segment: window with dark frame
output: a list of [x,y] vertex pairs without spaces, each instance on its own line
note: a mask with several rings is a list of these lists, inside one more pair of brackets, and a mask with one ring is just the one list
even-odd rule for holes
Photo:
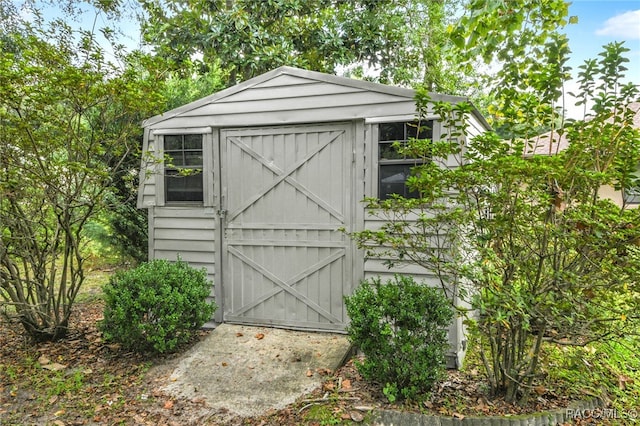
[[635,186],[623,190],[623,194],[625,202],[631,204],[640,204],[640,165],[639,163],[635,174],[636,178],[635,177],[636,184]]
[[415,198],[419,197],[418,191],[411,191],[407,188],[406,181],[411,173],[411,168],[424,163],[424,157],[412,157],[400,152],[398,148],[405,146],[410,139],[422,139],[433,140],[433,120],[418,122],[392,122],[379,124],[379,135],[378,146],[379,154],[378,199],[388,199],[393,193],[408,198]]
[[164,135],[164,142],[165,164],[164,176],[165,190],[165,202],[202,202],[204,198],[203,195],[203,175],[202,171],[203,167],[203,138],[202,134],[188,134],[184,135]]

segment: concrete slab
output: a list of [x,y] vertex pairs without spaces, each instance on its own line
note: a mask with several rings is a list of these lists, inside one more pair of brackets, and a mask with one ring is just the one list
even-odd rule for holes
[[207,406],[214,410],[227,411],[231,414],[244,417],[260,415],[271,409],[280,409],[293,402],[299,397],[321,385],[323,379],[319,373],[322,369],[337,370],[349,354],[351,346],[345,335],[294,331],[271,328],[221,324],[205,339],[180,357],[163,391],[178,397],[203,399]]

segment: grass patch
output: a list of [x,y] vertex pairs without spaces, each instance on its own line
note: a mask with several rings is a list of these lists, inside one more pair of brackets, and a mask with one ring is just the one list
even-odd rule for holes
[[314,422],[324,426],[325,425],[336,425],[341,423],[341,419],[338,413],[329,405],[312,405],[308,410],[304,418],[310,422]]
[[590,396],[599,397],[609,403],[611,407],[620,411],[629,410],[636,407],[640,404],[640,339],[636,337],[627,337],[616,340],[588,345],[583,347],[558,347],[547,349],[545,356],[544,371],[552,382],[562,384],[563,387],[555,390],[582,396]]

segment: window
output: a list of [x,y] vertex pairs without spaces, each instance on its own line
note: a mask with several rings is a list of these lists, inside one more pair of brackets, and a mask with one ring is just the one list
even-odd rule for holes
[[203,136],[200,134],[188,134],[186,135],[164,135],[164,142],[165,164],[164,176],[165,190],[165,202],[203,202],[203,153],[202,146]]
[[407,156],[399,152],[397,145],[403,146],[412,138],[432,140],[433,136],[433,120],[423,122],[395,122],[379,124],[379,187],[378,198],[387,199],[392,194],[397,194],[407,198],[416,198],[420,195],[415,191],[410,191],[405,184],[412,167],[423,163],[423,158]]
[[640,204],[640,165],[639,163],[635,175],[635,179],[634,183],[635,185],[630,188],[624,189],[623,193],[625,202],[631,204]]

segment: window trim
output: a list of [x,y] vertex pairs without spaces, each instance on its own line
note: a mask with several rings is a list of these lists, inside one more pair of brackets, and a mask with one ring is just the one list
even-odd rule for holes
[[[169,207],[192,206],[197,207],[213,207],[217,199],[213,179],[213,171],[214,143],[217,141],[216,134],[213,127],[195,127],[193,128],[177,128],[157,129],[151,130],[149,140],[149,145],[154,147],[153,153],[158,162],[156,166],[155,181],[155,191],[156,205],[160,207],[166,206]],[[202,134],[203,138],[202,143],[202,148],[203,162],[202,166],[203,184],[203,201],[166,201],[165,196],[166,190],[165,186],[164,143],[164,136],[174,134],[186,135],[193,134]]]
[[[180,150],[173,149],[170,151],[182,154],[183,160],[186,160],[186,152],[200,152],[201,160],[198,165],[191,165],[183,164],[179,166],[170,167],[167,163],[163,161],[162,169],[163,173],[163,190],[165,203],[173,205],[182,205],[187,204],[192,205],[203,205],[205,198],[204,165],[205,161],[204,156],[204,148],[205,138],[203,134],[193,133],[175,133],[171,134],[166,134],[162,135],[163,143],[163,160],[165,160],[167,155],[166,138],[170,136],[181,138],[182,145]],[[180,169],[200,170],[199,174],[202,184],[202,191],[193,191],[199,193],[201,200],[168,200],[168,189],[167,180],[170,174],[179,173]],[[193,135],[200,136],[200,149],[185,148],[186,138]]]
[[[382,144],[389,144],[397,141],[381,141],[380,138],[382,125],[386,124],[401,123],[404,125],[403,130],[404,141],[408,141],[407,128],[407,124],[420,122],[423,123],[431,123],[431,141],[435,140],[439,134],[439,122],[436,117],[426,117],[418,120],[414,115],[407,119],[402,120],[397,118],[407,118],[406,115],[402,117],[383,117],[372,119],[371,122],[376,124],[376,130],[373,134],[373,143],[375,147],[373,154],[377,164],[375,178],[376,197],[379,199],[388,199],[389,197],[382,198],[381,177],[381,170],[384,165],[398,165],[414,167],[425,163],[420,159],[409,158],[397,159],[387,159],[385,160],[380,158],[380,148]],[[396,118],[395,120],[381,120],[386,118]],[[416,198],[411,196],[408,198]]]

